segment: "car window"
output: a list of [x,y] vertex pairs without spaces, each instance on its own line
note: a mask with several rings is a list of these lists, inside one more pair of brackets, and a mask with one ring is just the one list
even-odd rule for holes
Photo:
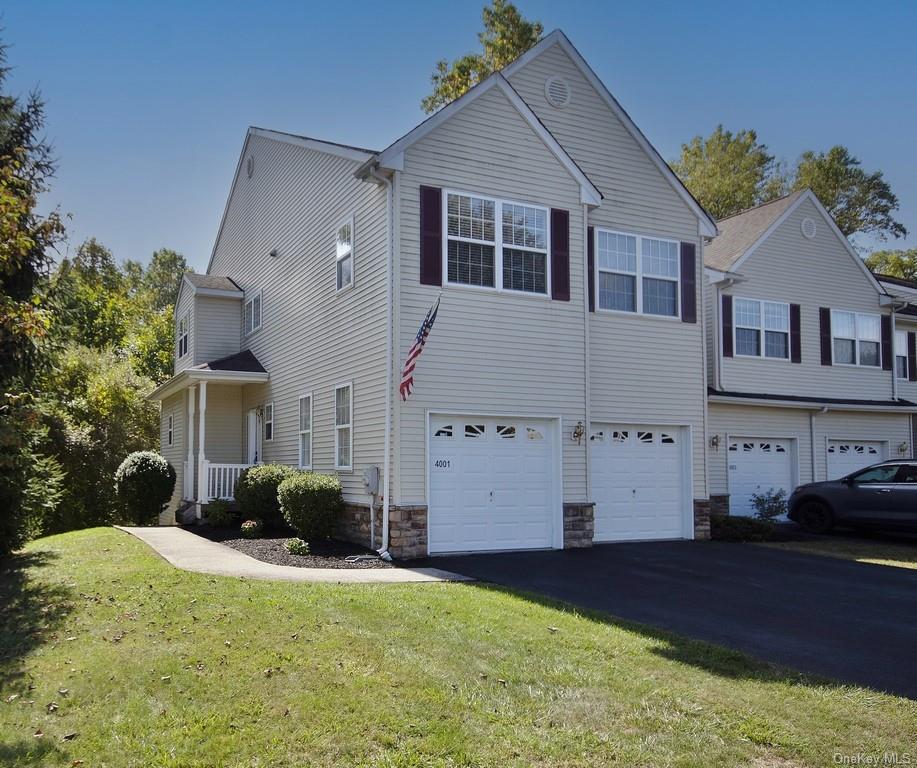
[[911,465],[902,465],[900,468],[897,476],[895,482],[900,483],[917,484],[917,464]]
[[851,476],[852,481],[858,484],[885,483],[893,482],[896,475],[899,469],[899,465],[884,465],[873,467],[862,471]]

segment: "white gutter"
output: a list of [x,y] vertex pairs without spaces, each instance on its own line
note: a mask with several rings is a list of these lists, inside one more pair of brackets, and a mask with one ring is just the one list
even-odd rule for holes
[[750,397],[737,397],[726,395],[709,395],[708,402],[728,404],[739,404],[768,407],[809,410],[819,410],[825,408],[835,411],[874,412],[885,413],[917,413],[917,406],[873,405],[846,403],[825,403],[814,401],[775,400]]
[[[700,297],[700,311],[697,320],[701,334],[702,358],[702,396],[703,430],[704,479],[704,493],[703,498],[709,499],[709,468],[710,462],[708,457],[709,433],[708,383],[706,323],[706,277],[704,267],[704,239],[699,232],[696,264],[695,269],[700,268],[701,279],[699,283]],[[715,334],[716,325],[713,329]]]
[[[383,494],[381,545],[378,551],[383,560],[392,560],[389,551],[390,500],[391,434],[393,379],[393,337],[394,331],[392,319],[393,303],[393,283],[392,272],[394,255],[393,242],[394,225],[393,204],[393,186],[391,181],[374,167],[369,167],[368,172],[370,176],[383,184],[386,189],[386,206],[387,210],[386,225],[386,274],[387,290],[386,313],[386,378],[384,443]],[[371,518],[371,526],[374,530],[374,522]]]

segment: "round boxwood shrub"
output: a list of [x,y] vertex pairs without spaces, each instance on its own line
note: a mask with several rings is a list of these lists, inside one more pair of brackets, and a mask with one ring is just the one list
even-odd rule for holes
[[234,490],[235,499],[244,518],[260,518],[266,527],[273,528],[284,526],[284,519],[281,513],[278,498],[278,486],[287,478],[300,472],[289,466],[277,464],[263,464],[248,468],[241,473]]
[[208,523],[214,527],[227,527],[232,525],[235,520],[235,515],[231,508],[231,502],[227,499],[217,498],[211,500],[207,505],[206,510]]
[[139,525],[156,523],[158,516],[170,499],[176,482],[176,472],[170,463],[160,454],[149,451],[142,451],[129,454],[115,472],[115,482],[118,498],[124,506],[128,519]]
[[335,476],[309,472],[303,472],[287,478],[279,485],[278,494],[281,509],[286,522],[305,539],[320,538],[330,536],[337,518],[343,507],[342,491],[340,480]]
[[711,538],[715,540],[735,542],[761,542],[770,540],[775,532],[775,524],[770,520],[749,517],[718,515],[714,515],[710,517],[711,527]]

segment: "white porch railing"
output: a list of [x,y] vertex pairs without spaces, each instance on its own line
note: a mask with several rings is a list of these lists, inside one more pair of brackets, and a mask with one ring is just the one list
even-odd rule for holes
[[215,498],[234,500],[234,487],[242,471],[252,466],[248,464],[224,464],[205,461],[204,466],[207,479],[207,498],[202,502],[206,503]]

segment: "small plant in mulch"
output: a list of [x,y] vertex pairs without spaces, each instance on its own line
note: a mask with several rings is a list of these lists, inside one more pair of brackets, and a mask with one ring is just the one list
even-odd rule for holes
[[231,502],[227,499],[213,499],[207,506],[207,519],[210,525],[214,527],[228,527],[234,522],[235,516],[231,509]]
[[285,547],[289,553],[293,555],[306,556],[310,554],[309,543],[300,538],[291,538],[286,540]]
[[246,519],[241,526],[241,537],[249,539],[259,538],[263,530],[263,522],[259,519]]

